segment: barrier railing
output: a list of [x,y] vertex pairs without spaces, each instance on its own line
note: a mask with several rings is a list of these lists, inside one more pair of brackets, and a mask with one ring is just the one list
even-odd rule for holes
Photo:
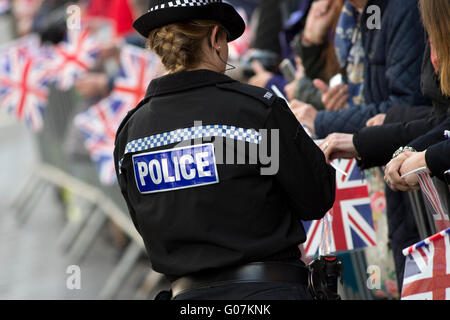
[[[77,102],[72,91],[64,92],[52,88],[44,117],[45,125],[42,131],[36,136],[40,157],[40,161],[35,166],[19,195],[12,203],[18,223],[25,224],[46,191],[50,188],[62,189],[73,195],[82,211],[79,219],[68,219],[58,239],[58,243],[63,252],[72,263],[79,264],[84,258],[104,227],[109,223],[113,223],[130,240],[122,255],[97,296],[102,299],[111,299],[117,296],[119,290],[133,270],[141,255],[145,252],[142,239],[135,229],[117,185],[109,187],[102,186],[98,180],[95,165],[87,157],[85,161],[75,160],[67,156],[64,147],[66,136],[74,115],[75,106]],[[149,274],[142,285],[136,289],[136,296],[142,297],[142,292],[148,294],[159,284],[163,277],[149,268]]]
[[[420,237],[424,239],[433,235],[440,231],[436,219],[438,219],[436,210],[430,202],[424,198],[424,193],[420,190],[417,190],[409,192],[409,197],[413,209],[413,213],[419,233]],[[442,205],[438,211],[442,209],[444,215],[448,217],[450,205],[450,189],[447,183],[437,178],[433,178],[431,187],[435,188],[438,197],[437,201]]]

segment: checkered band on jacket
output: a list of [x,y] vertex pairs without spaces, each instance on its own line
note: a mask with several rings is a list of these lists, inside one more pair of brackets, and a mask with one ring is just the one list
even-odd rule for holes
[[151,12],[162,9],[176,7],[200,6],[203,6],[212,3],[220,3],[223,1],[221,0],[177,0],[173,1],[170,1],[166,3],[154,6],[147,11]]

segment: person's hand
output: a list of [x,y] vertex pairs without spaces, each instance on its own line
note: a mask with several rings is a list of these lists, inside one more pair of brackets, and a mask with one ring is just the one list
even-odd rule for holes
[[382,126],[384,123],[386,116],[386,114],[378,114],[367,121],[366,125],[367,127]]
[[358,157],[358,153],[353,143],[353,134],[349,134],[333,133],[321,142],[319,146],[324,153],[328,163],[336,159],[350,159]]
[[387,165],[385,171],[385,177],[384,179],[389,186],[393,191],[407,191],[412,190],[406,180],[401,178],[400,169],[405,161],[409,158],[409,153],[405,152],[392,159]]
[[288,101],[292,101],[294,99],[295,91],[297,84],[305,75],[305,71],[302,63],[300,57],[295,57],[297,67],[295,76],[295,80],[286,85],[284,88]]
[[344,84],[340,84],[331,88],[330,89],[326,83],[319,79],[315,79],[313,83],[316,87],[318,89],[322,92],[322,102],[324,105],[326,110],[340,110],[345,108],[347,104],[347,101],[349,97],[349,89],[348,85]]
[[[426,160],[425,155],[426,155],[426,151],[422,152],[404,152],[408,157],[402,165],[400,169],[400,173],[402,176],[412,171],[423,167],[427,168]],[[419,185],[418,178],[416,174],[411,174],[404,178],[405,180],[412,189],[420,189]]]
[[314,122],[318,112],[312,105],[308,104],[305,103],[298,100],[293,100],[290,105],[290,107],[292,111],[296,117],[298,121],[307,127],[313,134],[315,133],[315,129]]
[[334,19],[338,13],[337,1],[331,0],[320,0],[312,3],[310,11],[309,11],[304,31],[304,35],[307,40],[315,44],[320,44],[324,43],[329,29],[332,25]]
[[288,101],[292,101],[294,99],[295,91],[295,90],[297,86],[297,80],[295,80],[287,84],[284,88],[284,90],[286,94],[286,99],[287,97]]
[[252,66],[254,73],[255,71],[255,75],[249,79],[248,83],[251,85],[260,87],[264,88],[269,81],[273,76],[273,73],[267,71],[264,67],[257,59],[252,62]]
[[75,83],[75,87],[80,95],[87,99],[89,99],[98,96],[105,96],[108,92],[108,82],[109,80],[107,75],[102,73],[86,73],[82,78],[78,79]]

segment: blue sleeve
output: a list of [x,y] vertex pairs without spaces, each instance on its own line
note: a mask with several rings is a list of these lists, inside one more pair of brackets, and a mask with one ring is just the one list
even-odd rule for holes
[[[424,33],[417,7],[411,8],[418,5],[413,1],[399,1],[391,7],[392,11],[385,13],[391,15],[387,21],[378,32],[387,32],[386,37],[380,37],[387,40],[385,52],[385,70],[379,74],[375,61],[370,68],[366,68],[365,77],[369,77],[373,82],[370,88],[376,87],[380,88],[387,87],[389,94],[386,100],[375,103],[370,103],[350,109],[335,111],[320,111],[315,120],[316,135],[320,138],[324,138],[328,135],[335,132],[348,133],[353,133],[363,128],[370,118],[380,113],[385,113],[394,105],[426,105],[428,101],[423,96],[421,92],[420,79],[423,57],[425,49]],[[372,90],[365,95],[366,101],[377,101],[376,90],[368,89],[365,80],[366,90]],[[367,70],[373,70],[373,74],[368,74]],[[371,63],[369,57],[365,63]]]
[[343,110],[335,111],[319,111],[315,120],[315,132],[318,138],[324,138],[330,134],[335,132],[344,133],[354,133],[366,126],[367,121],[374,116],[380,113],[386,113],[388,109],[393,105],[390,102],[386,101],[379,104],[370,104],[363,106],[359,106]]

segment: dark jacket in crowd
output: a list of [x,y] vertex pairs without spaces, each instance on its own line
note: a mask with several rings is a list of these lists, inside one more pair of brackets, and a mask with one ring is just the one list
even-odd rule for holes
[[450,169],[450,158],[448,140],[444,133],[445,129],[450,131],[450,113],[445,121],[426,134],[416,139],[409,144],[418,151],[422,151],[427,150],[426,157],[427,165],[434,176],[435,175],[445,181],[444,172]]
[[[323,153],[305,132],[285,102],[266,90],[240,83],[224,75],[206,70],[199,70],[166,75],[151,82],[145,99],[127,116],[118,130],[114,154],[118,181],[133,221],[145,244],[154,270],[173,278],[204,270],[243,264],[258,261],[273,261],[299,258],[298,245],[307,239],[301,220],[320,219],[333,206],[335,189],[335,172],[326,162]],[[147,190],[151,183],[146,167],[136,172],[136,163],[159,152],[165,154],[178,150],[180,141],[187,143],[188,149],[185,154],[190,154],[195,146],[204,146],[205,150],[211,150],[203,144],[213,142],[216,150],[212,152],[217,159],[208,159],[217,166],[208,170],[216,175],[217,180],[197,187],[178,187],[179,174],[174,186],[162,192]],[[243,164],[236,164],[239,144],[234,140],[246,139],[244,143],[246,150],[263,149],[264,137],[258,145],[256,135],[262,128],[279,134],[279,152],[273,147],[268,150],[275,157],[279,155],[279,169],[271,175],[261,175],[261,169],[266,163],[259,157],[252,163],[248,160],[253,157],[248,153]],[[226,160],[231,155],[232,162],[220,161],[219,147],[226,152]],[[172,156],[168,155],[163,157],[168,161]],[[195,125],[195,121],[202,121],[201,125]]]
[[446,140],[446,141],[433,145],[427,149],[426,156],[426,162],[428,167],[432,174],[437,176],[444,180],[444,173],[450,169],[450,140]]
[[302,64],[304,68],[306,76],[310,79],[320,79],[325,80],[321,76],[326,64],[326,58],[323,54],[324,50],[327,48],[328,42],[323,44],[315,45],[304,45],[301,39],[303,33],[299,33],[294,39],[293,44],[296,55],[302,59]]
[[[394,152],[400,147],[409,145],[412,141],[428,132],[448,118],[447,112],[450,105],[450,99],[442,94],[438,77],[436,76],[435,71],[430,58],[430,49],[427,45],[422,70],[422,76],[421,85],[423,94],[432,101],[432,106],[417,107],[397,106],[389,111],[390,118],[386,117],[385,125],[376,127],[367,127],[362,129],[354,135],[353,141],[360,157],[359,165],[364,169],[372,167],[384,165],[390,161]],[[403,122],[386,123],[401,119],[404,116]],[[412,119],[417,119],[419,120],[409,121]]]
[[420,89],[420,79],[422,60],[425,48],[424,31],[419,13],[417,0],[369,0],[368,5],[376,5],[380,7],[382,12],[381,29],[367,30],[367,24],[368,14],[362,14],[363,42],[366,58],[364,77],[364,92],[365,104],[354,108],[336,111],[320,111],[315,120],[315,126],[316,134],[320,139],[334,132],[353,133],[364,127],[367,121],[372,117],[380,113],[385,113],[394,105],[407,105],[411,106],[427,104],[427,99],[422,96]]
[[[422,67],[421,84],[423,94],[432,100],[434,106],[413,107],[409,106],[395,106],[388,112],[385,122],[393,122],[381,126],[364,128],[354,135],[353,142],[361,158],[359,165],[364,168],[384,165],[389,162],[393,154],[399,147],[409,145],[415,147],[420,151],[419,144],[426,145],[423,137],[415,145],[410,141],[424,134],[446,119],[446,110],[450,104],[447,98],[443,96],[431,62],[429,46],[427,46]],[[408,194],[403,192],[395,192],[387,187],[386,191],[390,247],[393,252],[399,289],[402,285],[405,260],[401,250],[421,240],[414,218],[411,213],[412,209]],[[443,130],[440,130],[440,139],[443,139]],[[409,121],[407,120],[420,119],[407,122],[395,122],[395,121]]]

